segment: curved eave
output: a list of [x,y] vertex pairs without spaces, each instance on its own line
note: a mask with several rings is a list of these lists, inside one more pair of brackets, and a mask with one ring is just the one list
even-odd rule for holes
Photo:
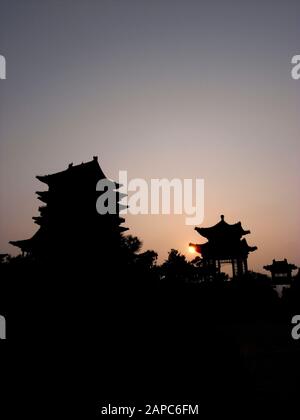
[[215,238],[228,236],[229,237],[237,237],[241,238],[243,236],[251,233],[250,230],[244,230],[242,227],[240,222],[231,225],[226,222],[222,220],[222,221],[212,227],[204,228],[195,227],[195,230],[202,236],[209,240],[215,239]]
[[45,176],[36,176],[36,179],[40,180],[39,181],[44,183],[48,185],[49,179],[47,175]]
[[285,272],[285,270],[289,271],[290,270],[295,270],[299,268],[297,266],[293,264],[281,265],[271,264],[273,265],[269,265],[263,266],[264,269],[268,271],[276,273],[277,272]]
[[41,225],[42,223],[42,216],[36,216],[32,217],[32,218],[36,224]]
[[129,230],[129,228],[125,227],[119,226],[119,230],[120,232],[124,232]]
[[[103,179],[107,179],[98,162],[98,158],[95,156],[92,161],[82,162],[81,164],[75,165],[72,163],[69,164],[68,168],[62,171],[51,174],[40,176],[41,175],[35,176],[38,180],[48,185],[50,184],[54,185],[62,180],[68,180],[70,176],[73,177],[73,176],[78,177],[79,175],[94,176],[99,180]],[[116,189],[120,188],[121,184],[113,182]]]
[[23,250],[25,251],[30,250],[32,246],[32,242],[31,239],[26,239],[28,240],[11,241],[9,241],[9,245],[10,244],[19,248],[23,251]]
[[257,250],[258,249],[257,246],[252,246],[254,247],[249,246],[248,247],[247,251],[249,252],[253,252]]
[[224,246],[214,246],[211,242],[207,242],[203,244],[189,244],[195,248],[196,252],[201,254],[204,258],[221,259],[241,258],[245,258],[250,252],[254,252],[258,248],[255,246],[252,247],[247,244],[246,239],[242,239],[237,245],[232,248],[230,247],[228,248]]

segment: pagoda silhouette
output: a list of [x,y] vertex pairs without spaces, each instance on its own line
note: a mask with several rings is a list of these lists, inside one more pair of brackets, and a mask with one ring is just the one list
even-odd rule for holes
[[271,273],[271,280],[273,289],[275,290],[279,297],[282,297],[285,292],[292,286],[294,278],[292,272],[298,268],[297,266],[293,264],[288,262],[286,258],[282,260],[277,260],[273,259],[272,264],[266,265],[263,268]]
[[224,215],[221,215],[221,220],[215,225],[210,227],[204,228],[195,227],[195,230],[202,236],[208,240],[208,243],[200,244],[189,243],[202,257],[202,266],[205,278],[208,279],[212,279],[217,278],[219,274],[220,276],[222,263],[231,263],[232,267],[232,274],[233,278],[244,276],[248,271],[248,267],[247,260],[249,252],[256,251],[257,247],[250,247],[243,236],[249,234],[250,230],[244,230],[240,222],[233,224],[228,224],[224,219]]
[[37,232],[29,239],[14,241],[10,241],[11,244],[21,249],[23,256],[29,256],[38,261],[54,261],[60,263],[84,263],[93,261],[106,260],[109,255],[119,250],[122,233],[128,229],[120,225],[126,221],[119,216],[120,207],[119,202],[120,194],[118,190],[120,185],[112,180],[117,197],[117,206],[115,214],[99,214],[96,209],[96,200],[104,192],[96,191],[96,185],[98,181],[106,178],[98,162],[96,155],[91,161],[77,165],[70,164],[66,170],[53,174],[35,177],[40,181],[48,186],[48,190],[36,192],[40,201],[44,203],[39,209],[40,215],[33,218],[36,224],[40,226]]

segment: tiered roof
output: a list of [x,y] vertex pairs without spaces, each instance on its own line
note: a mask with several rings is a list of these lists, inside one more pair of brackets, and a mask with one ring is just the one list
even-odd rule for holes
[[[23,251],[33,253],[43,246],[69,249],[82,247],[89,248],[97,244],[98,238],[104,242],[119,235],[128,229],[120,225],[126,221],[119,216],[118,207],[116,214],[99,215],[96,210],[96,200],[103,192],[95,190],[97,182],[102,179],[107,179],[98,162],[98,158],[94,157],[92,161],[76,165],[70,164],[66,170],[52,174],[35,177],[49,186],[48,191],[37,191],[38,198],[45,204],[39,207],[40,215],[32,218],[41,228],[29,239],[9,242],[13,245],[18,247]],[[120,185],[112,181],[120,200],[120,195],[117,191]]]
[[195,227],[195,230],[202,236],[209,240],[207,243],[195,245],[197,252],[201,253],[203,257],[207,258],[222,259],[226,260],[228,259],[240,257],[246,257],[248,253],[257,250],[256,246],[252,247],[248,245],[246,239],[242,238],[245,235],[249,234],[250,230],[244,230],[240,222],[233,224],[228,224],[225,220],[224,215],[221,215],[221,220],[216,225],[206,228],[201,228]]
[[283,260],[277,260],[277,262],[274,258],[273,261],[271,265],[268,265],[264,266],[264,269],[271,272],[271,273],[282,274],[288,273],[298,268],[296,265],[289,263],[288,263],[286,258]]

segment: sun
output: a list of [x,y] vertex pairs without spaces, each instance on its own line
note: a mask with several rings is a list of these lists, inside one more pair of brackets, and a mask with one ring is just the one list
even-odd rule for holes
[[194,254],[196,252],[195,247],[190,245],[189,248],[188,247],[190,253]]

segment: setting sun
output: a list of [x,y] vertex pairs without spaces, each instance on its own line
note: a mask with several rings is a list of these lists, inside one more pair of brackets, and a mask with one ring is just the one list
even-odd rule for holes
[[190,245],[189,248],[188,247],[190,253],[195,253],[196,252],[195,247]]

